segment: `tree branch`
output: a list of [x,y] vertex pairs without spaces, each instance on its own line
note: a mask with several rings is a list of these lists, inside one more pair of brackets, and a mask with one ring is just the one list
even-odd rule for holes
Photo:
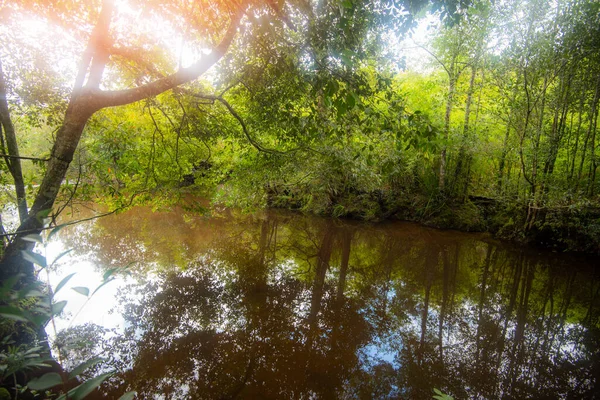
[[21,235],[25,235],[31,233],[38,233],[41,231],[54,229],[60,226],[69,226],[107,216],[111,215],[127,208],[131,206],[136,196],[137,196],[145,192],[143,191],[138,193],[134,193],[131,197],[128,203],[113,210],[108,212],[96,215],[91,217],[85,218],[79,220],[71,221],[58,225],[56,225],[34,229],[20,231],[9,233],[4,233],[0,234],[0,238],[7,238],[13,236]]
[[215,95],[203,94],[195,93],[185,90],[179,89],[184,93],[193,97],[213,101],[218,101],[224,105],[228,110],[233,117],[238,121],[243,131],[245,136],[252,146],[256,148],[259,151],[270,154],[277,154],[282,155],[287,154],[298,151],[299,148],[283,151],[273,149],[265,148],[259,143],[251,136],[247,127],[243,119],[227,101],[223,97]]
[[227,31],[219,44],[213,49],[211,53],[201,58],[200,60],[188,67],[179,69],[177,72],[144,85],[135,88],[115,91],[94,91],[93,95],[99,107],[99,108],[119,106],[129,104],[150,97],[152,97],[178,86],[191,81],[199,77],[217,62],[225,53],[231,44],[235,36],[242,15],[241,10],[233,16]]
[[17,156],[4,154],[0,154],[0,158],[1,157],[12,159],[20,159],[37,161],[41,161],[46,162],[50,160],[49,158],[42,158],[23,156]]

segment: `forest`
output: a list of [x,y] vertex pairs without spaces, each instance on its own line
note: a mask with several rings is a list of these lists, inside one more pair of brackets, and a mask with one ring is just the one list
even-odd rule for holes
[[[0,293],[27,302],[40,271],[51,263],[33,249],[48,243],[77,204],[101,205],[102,215],[120,214],[139,206],[158,212],[183,206],[192,215],[208,215],[227,208],[247,212],[278,209],[342,220],[377,222],[410,221],[438,228],[488,233],[495,238],[570,253],[600,255],[600,141],[598,122],[600,102],[600,2],[593,0],[147,0],[7,0],[0,7]],[[10,301],[0,298],[0,316],[40,328],[58,314],[50,292],[49,310],[26,315]],[[453,382],[452,391],[459,394],[468,384]],[[506,256],[510,263],[524,263],[523,259]],[[20,339],[32,333],[21,327]],[[586,323],[594,325],[591,310]],[[113,270],[103,280],[109,282]]]
[[[217,203],[245,208],[282,207],[320,214],[374,220],[389,218],[411,219],[440,227],[492,231],[501,237],[545,244],[559,249],[598,252],[600,240],[598,198],[598,106],[600,94],[600,27],[597,1],[432,3],[322,1],[317,4],[212,3],[132,4],[15,2],[4,7],[2,30],[2,164],[3,204],[18,206],[22,232],[40,229],[34,215],[75,198],[104,202],[114,209],[137,203],[151,203],[159,208],[193,189]],[[429,21],[427,42],[403,46],[399,38],[410,36],[424,20]],[[409,70],[411,47],[420,48],[421,68]]]

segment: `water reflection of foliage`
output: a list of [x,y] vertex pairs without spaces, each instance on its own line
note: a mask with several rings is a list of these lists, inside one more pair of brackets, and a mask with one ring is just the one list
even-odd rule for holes
[[[274,213],[258,219],[222,219],[194,225],[182,234],[163,230],[163,240],[141,233],[146,248],[157,248],[162,243],[180,240],[180,258],[162,255],[144,260],[165,265],[187,261],[186,269],[162,267],[158,278],[124,291],[122,307],[130,328],[113,344],[122,380],[146,397],[159,393],[177,398],[215,398],[240,397],[290,398],[316,396],[323,398],[431,398],[432,387],[442,388],[460,398],[590,397],[594,392],[598,367],[598,283],[593,271],[570,267],[571,260],[559,256],[545,257],[483,241],[479,237],[429,230],[411,225],[368,227]],[[164,226],[185,231],[184,226],[158,219],[143,226],[127,225],[124,233]]]
[[[139,305],[127,308],[125,315],[130,325],[128,332],[116,345],[129,354],[121,361],[132,368],[122,376],[124,381],[149,391],[141,396],[148,397],[155,392],[175,394],[180,390],[178,398],[210,398],[231,397],[243,389],[244,397],[252,398],[258,394],[270,398],[295,398],[308,391],[324,395],[335,393],[357,365],[356,349],[366,343],[368,326],[361,319],[355,301],[339,304],[332,296],[322,304],[319,321],[314,321],[298,312],[299,303],[307,303],[306,287],[297,280],[284,277],[270,283],[235,278],[221,270],[226,280],[215,279],[214,271],[220,269],[219,265],[208,263],[178,275],[170,275],[160,282],[145,287],[135,296],[142,296]],[[328,336],[327,331],[336,331]],[[136,338],[136,331],[142,337]]]

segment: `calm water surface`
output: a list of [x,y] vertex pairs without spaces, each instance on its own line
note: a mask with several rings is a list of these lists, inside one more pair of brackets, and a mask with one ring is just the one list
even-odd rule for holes
[[413,224],[394,222],[375,225],[309,217],[283,212],[268,212],[255,215],[239,215],[227,210],[206,218],[181,209],[156,213],[142,207],[65,229],[48,251],[55,254],[67,248],[74,249],[50,279],[55,282],[72,272],[78,272],[69,285],[95,288],[108,268],[128,266],[127,273],[117,273],[118,279],[102,288],[78,315],[84,297],[74,291],[62,289],[61,295],[69,300],[68,317],[58,322],[61,341],[83,336],[98,344],[67,352],[71,364],[100,351],[118,373],[103,390],[111,399],[134,389],[142,399],[222,399],[387,398],[431,399],[435,387],[457,398],[593,398],[599,395],[597,381],[600,374],[600,271],[594,269],[594,260],[537,251],[499,243],[483,235],[434,230]]

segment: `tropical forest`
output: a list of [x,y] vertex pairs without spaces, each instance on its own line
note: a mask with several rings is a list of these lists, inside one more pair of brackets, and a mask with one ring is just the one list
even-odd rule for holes
[[0,400],[19,399],[600,399],[600,1],[591,0],[1,0],[0,5]]

